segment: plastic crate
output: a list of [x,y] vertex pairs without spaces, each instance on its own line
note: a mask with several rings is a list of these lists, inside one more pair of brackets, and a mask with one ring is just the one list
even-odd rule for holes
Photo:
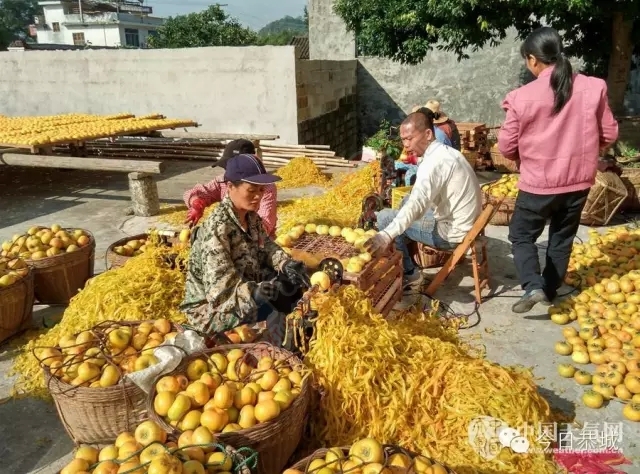
[[411,192],[413,186],[407,186],[403,187],[396,187],[392,189],[391,196],[391,203],[393,209],[399,209],[402,199]]

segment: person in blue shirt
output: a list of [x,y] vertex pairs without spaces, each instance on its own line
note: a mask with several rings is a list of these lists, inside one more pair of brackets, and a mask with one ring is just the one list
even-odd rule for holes
[[[416,175],[418,165],[411,163],[405,163],[399,160],[395,161],[395,170],[406,170],[404,178],[406,187],[412,185]],[[452,142],[443,130],[438,127],[434,127],[434,135],[435,141],[443,144],[452,147]],[[426,111],[429,110],[424,107],[415,107],[411,112],[419,112],[426,116],[428,116]]]

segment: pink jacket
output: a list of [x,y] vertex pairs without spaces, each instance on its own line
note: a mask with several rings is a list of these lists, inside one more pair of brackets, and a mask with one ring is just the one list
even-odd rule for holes
[[[220,176],[206,184],[199,184],[184,193],[184,200],[188,208],[192,199],[199,198],[203,200],[208,206],[214,203],[219,202],[226,196],[228,186]],[[268,235],[274,237],[277,223],[277,190],[275,185],[267,185],[259,208],[258,213],[262,220],[263,226]]]
[[520,160],[520,171],[519,188],[526,192],[545,195],[564,193],[588,189],[594,184],[600,148],[614,143],[618,136],[618,125],[608,104],[606,83],[601,79],[578,74],[574,75],[572,96],[559,114],[553,116],[554,95],[549,83],[553,67],[542,71],[536,80],[509,93],[501,104],[507,115],[498,135],[498,147],[502,155],[511,160]]

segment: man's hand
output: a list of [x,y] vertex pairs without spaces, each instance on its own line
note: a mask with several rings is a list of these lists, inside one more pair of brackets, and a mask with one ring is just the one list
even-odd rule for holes
[[205,201],[199,198],[194,198],[196,199],[191,200],[187,215],[186,223],[190,224],[190,226],[194,226],[201,219],[205,209],[207,208]]
[[259,283],[253,292],[253,299],[259,304],[263,304],[269,301],[272,301],[276,299],[279,293],[280,289],[278,284],[274,281],[264,281]]
[[391,237],[384,231],[379,231],[376,235],[369,239],[364,243],[364,247],[369,253],[373,255],[379,252],[384,252],[388,248],[392,241]]
[[304,286],[310,289],[311,283],[305,265],[301,262],[291,259],[284,263],[282,267],[282,271],[292,284],[299,286]]

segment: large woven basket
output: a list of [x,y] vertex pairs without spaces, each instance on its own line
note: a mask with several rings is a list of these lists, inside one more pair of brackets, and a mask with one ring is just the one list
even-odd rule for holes
[[[35,296],[39,303],[46,304],[68,304],[71,298],[77,294],[84,286],[87,280],[94,275],[95,239],[89,231],[82,229],[91,241],[74,252],[60,254],[39,260],[27,260],[34,269]],[[70,231],[76,229],[64,229]]]
[[132,382],[126,379],[117,385],[105,388],[76,387],[66,383],[52,376],[48,369],[44,368],[45,381],[48,387],[63,425],[69,435],[76,445],[83,444],[112,444],[120,433],[134,429],[137,425],[148,418],[146,407],[146,395],[144,391]]
[[[147,394],[139,387],[127,378],[123,378],[117,385],[105,388],[91,387],[76,387],[51,375],[49,368],[43,366],[45,380],[53,399],[62,423],[72,440],[77,444],[111,444],[121,432],[133,430],[137,425],[148,418],[146,403]],[[93,327],[92,332],[105,344],[108,331],[114,326],[138,326],[144,321],[116,321],[106,320]],[[182,332],[184,328],[172,322],[172,331]],[[33,350],[35,356],[38,348]]]
[[624,167],[620,178],[627,189],[628,195],[621,206],[620,209],[625,211],[636,212],[640,211],[640,168]]
[[[249,447],[259,453],[258,474],[280,474],[300,442],[307,420],[311,389],[309,380],[305,379],[301,388],[301,392],[290,407],[284,411],[274,420],[256,425],[252,428],[226,433],[219,433],[215,435],[220,442],[233,446]],[[262,343],[219,346],[185,358],[177,369],[172,374],[184,373],[189,362],[197,358],[207,357],[214,353],[226,353],[233,349],[242,349],[248,357],[244,360],[250,365],[255,365],[250,358],[258,358],[264,356],[269,356],[276,360],[285,360],[294,368],[304,368],[302,360],[288,351],[266,343]],[[150,417],[170,434],[176,435],[181,432],[170,425],[162,418],[156,414],[153,405],[156,392],[155,385],[147,398],[147,408]]]
[[[325,459],[327,453],[330,449],[323,448],[317,450],[312,454],[294,464],[290,469],[298,470],[304,473],[317,473],[326,466],[321,465],[309,471],[309,464],[316,459]],[[388,466],[389,458],[394,454],[403,454],[409,457],[413,461],[418,455],[415,453],[398,446],[385,444],[383,445],[385,457],[383,465]],[[350,446],[337,448],[341,450],[346,458],[349,454]],[[442,465],[448,474],[456,474],[456,472],[447,466]],[[405,471],[409,473],[416,472],[412,465]],[[427,459],[433,463],[434,461],[428,458]]]
[[451,255],[453,251],[437,249],[421,243],[410,240],[408,244],[409,253],[411,254],[412,258],[417,266],[423,269],[441,267],[443,266]]
[[[483,191],[483,208],[489,202],[496,202],[502,199],[502,200],[492,218],[490,219],[489,224],[497,226],[508,226],[515,210],[516,197],[512,197],[496,198],[492,196],[489,192]],[[498,181],[498,180],[487,183],[490,187]]]
[[33,312],[34,292],[34,276],[32,268],[28,268],[28,273],[14,284],[0,289],[0,343],[30,326]]
[[592,226],[602,226],[607,225],[628,196],[628,191],[620,177],[612,172],[597,172],[594,185],[589,192],[586,203],[581,216],[581,224]]

